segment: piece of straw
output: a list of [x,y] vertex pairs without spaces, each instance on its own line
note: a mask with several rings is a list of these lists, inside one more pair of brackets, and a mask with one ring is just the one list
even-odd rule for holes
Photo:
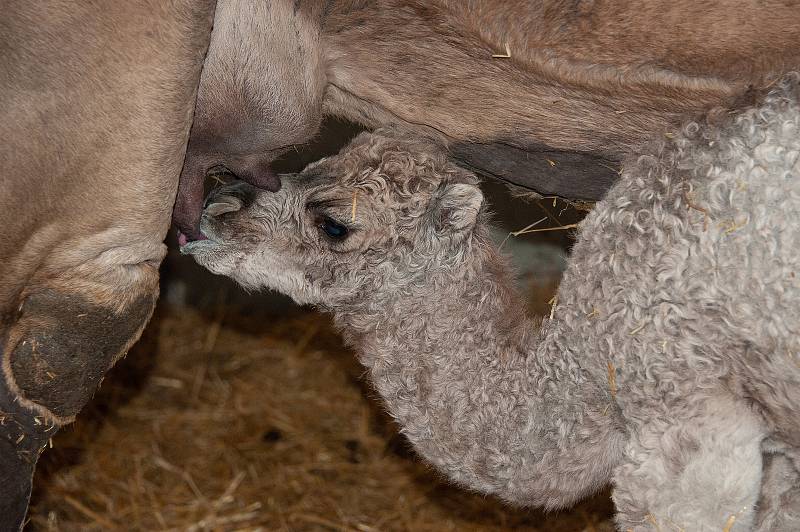
[[609,388],[612,399],[616,398],[617,389],[616,376],[616,372],[615,367],[611,361],[608,361],[607,364],[608,376],[608,380]]
[[730,532],[736,520],[736,515],[734,514],[729,517],[724,527],[722,532]]
[[509,233],[511,235],[516,237],[529,232],[533,228],[547,219],[547,217],[544,217],[532,223],[520,230]]
[[517,232],[514,236],[518,236],[520,234],[526,234],[530,233],[551,231],[562,230],[566,230],[576,228],[578,227],[578,223],[571,223],[573,224],[562,225],[562,226],[546,228],[526,230]]
[[357,209],[357,205],[358,191],[354,189],[352,198],[351,217],[351,223],[355,222]]
[[494,54],[490,57],[495,58],[511,58],[511,54],[509,46],[509,45],[506,41],[505,46],[505,53],[503,54]]

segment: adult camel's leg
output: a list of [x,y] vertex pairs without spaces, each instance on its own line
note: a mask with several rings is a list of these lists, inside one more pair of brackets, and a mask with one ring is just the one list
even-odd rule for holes
[[0,475],[0,530],[18,530],[24,520],[36,460],[57,428],[70,422],[91,397],[107,371],[138,338],[153,310],[158,290],[158,272],[190,126],[200,72],[211,29],[215,0],[135,0],[98,6],[61,0],[35,0],[28,2],[2,2],[0,26],[0,93],[4,101],[0,109],[0,180]]

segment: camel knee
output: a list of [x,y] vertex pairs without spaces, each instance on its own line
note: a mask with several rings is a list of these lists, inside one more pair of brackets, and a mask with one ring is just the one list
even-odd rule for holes
[[13,315],[5,317],[0,341],[0,530],[18,530],[23,522],[31,490],[33,473],[39,456],[60,426],[70,422],[92,396],[106,372],[139,336],[154,308],[158,285],[158,273],[153,262],[105,268],[102,275],[86,275],[82,270],[45,282],[35,284],[24,293]]
[[617,523],[621,530],[665,530],[673,526],[688,530],[720,530],[743,531],[752,529],[762,482],[762,444],[764,430],[760,419],[742,404],[709,399],[691,415],[658,420],[659,426],[645,427],[629,444],[626,461],[616,472],[614,478],[615,489],[613,497],[618,510]]
[[[126,266],[137,270],[121,274],[116,272],[97,279],[86,278],[66,279],[33,288],[25,294],[4,339],[2,354],[2,373],[5,386],[18,404],[43,417],[49,424],[60,425],[70,422],[92,396],[106,373],[139,337],[154,308],[158,290],[158,272],[151,264]],[[131,282],[117,284],[122,278]]]

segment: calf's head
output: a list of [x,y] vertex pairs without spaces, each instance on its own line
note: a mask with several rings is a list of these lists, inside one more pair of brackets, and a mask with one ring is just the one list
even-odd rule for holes
[[337,155],[311,164],[300,174],[283,176],[283,187],[276,193],[265,192],[241,182],[218,188],[208,197],[200,226],[206,238],[183,246],[182,252],[193,255],[198,262],[213,272],[231,277],[247,288],[270,288],[286,294],[299,303],[331,308],[402,289],[410,283],[420,283],[428,272],[463,264],[475,232],[483,230],[483,197],[474,175],[448,162],[444,154],[423,141],[400,138],[391,135],[363,133]]

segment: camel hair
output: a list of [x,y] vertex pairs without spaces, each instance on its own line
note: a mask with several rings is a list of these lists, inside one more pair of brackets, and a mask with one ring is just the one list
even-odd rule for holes
[[200,227],[208,239],[181,248],[209,269],[251,288],[269,287],[333,314],[335,323],[368,371],[367,375],[417,452],[456,483],[518,505],[562,508],[611,482],[620,530],[800,530],[800,261],[800,76],[790,74],[753,108],[688,124],[627,161],[619,181],[582,222],[550,316],[537,323],[525,316],[506,260],[489,238],[490,216],[475,175],[456,166],[427,141],[384,131],[361,134],[339,154],[311,164],[301,174],[286,176],[278,193],[263,192],[241,182],[215,190],[210,198]]

